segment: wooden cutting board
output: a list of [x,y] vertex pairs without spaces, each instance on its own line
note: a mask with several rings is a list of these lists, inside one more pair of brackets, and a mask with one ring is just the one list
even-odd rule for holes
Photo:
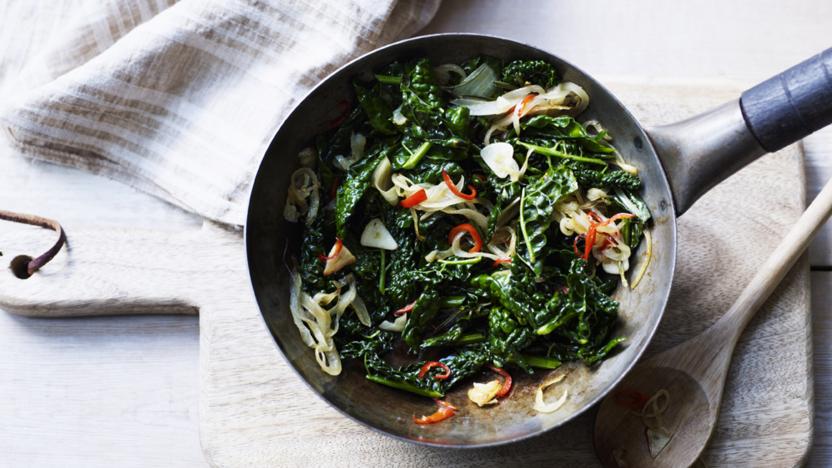
[[[199,226],[191,221],[161,226],[148,223],[142,214],[159,203],[133,196],[128,200],[106,200],[101,203],[115,208],[107,218],[78,215],[64,221],[70,246],[34,278],[19,280],[6,271],[0,273],[0,308],[26,315],[50,317],[123,313],[200,313],[200,411],[202,446],[208,461],[216,466],[492,466],[527,463],[555,466],[595,466],[591,435],[594,414],[587,414],[565,427],[530,441],[491,449],[457,451],[416,446],[385,437],[345,417],[316,397],[283,360],[267,331],[251,295],[240,232],[209,225]],[[804,178],[800,148],[793,146],[757,161],[712,191],[679,220],[678,266],[669,308],[648,353],[667,348],[703,330],[727,308],[804,207]],[[803,461],[811,442],[813,414],[808,263],[803,258],[754,319],[739,344],[731,369],[718,426],[704,459],[708,466],[793,466]],[[612,89],[645,124],[674,121],[738,96],[738,89],[710,86],[642,86],[619,84]],[[0,239],[4,263],[19,253],[38,253],[53,240],[51,232],[0,223]],[[27,180],[4,176],[3,194],[26,197]]]

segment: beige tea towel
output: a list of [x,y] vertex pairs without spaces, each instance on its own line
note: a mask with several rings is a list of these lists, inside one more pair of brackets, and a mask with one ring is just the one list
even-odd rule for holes
[[33,158],[76,167],[113,177],[215,221],[242,225],[249,184],[271,136],[294,102],[330,72],[354,57],[389,42],[413,34],[433,17],[440,0],[40,0],[5,0],[0,7],[0,92],[3,96],[0,117],[5,134],[19,151]]

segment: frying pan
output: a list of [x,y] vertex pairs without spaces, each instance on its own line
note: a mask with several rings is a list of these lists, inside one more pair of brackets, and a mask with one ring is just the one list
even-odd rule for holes
[[[645,129],[604,86],[574,65],[542,50],[504,38],[473,34],[437,34],[401,41],[373,51],[337,70],[309,93],[286,118],[273,139],[263,159],[252,188],[245,229],[245,243],[252,286],[263,317],[279,348],[298,373],[321,397],[343,413],[379,431],[401,439],[437,446],[470,447],[497,445],[532,437],[567,423],[602,399],[637,361],[649,343],[663,315],[670,292],[676,257],[676,219],[705,191],[764,153],[775,151],[832,122],[832,48],[743,93],[741,98],[677,124]],[[618,333],[628,337],[625,348],[593,370],[571,365],[567,378],[571,396],[565,406],[552,414],[538,414],[531,409],[532,394],[542,375],[518,378],[511,397],[492,407],[480,410],[466,399],[467,384],[449,393],[447,399],[463,408],[456,416],[439,424],[419,426],[412,423],[412,415],[431,414],[436,408],[432,401],[368,382],[359,363],[346,363],[343,373],[334,378],[321,371],[310,349],[302,343],[288,308],[289,285],[284,260],[285,245],[297,245],[297,227],[281,221],[286,189],[297,155],[337,114],[337,102],[353,100],[351,82],[391,62],[428,56],[434,64],[457,63],[478,55],[491,55],[502,59],[539,58],[554,63],[562,79],[580,84],[590,95],[590,104],[581,119],[597,119],[609,130],[620,153],[638,168],[644,184],[643,196],[654,217],[652,262],[640,286],[633,291],[621,287],[616,293],[622,319]]]

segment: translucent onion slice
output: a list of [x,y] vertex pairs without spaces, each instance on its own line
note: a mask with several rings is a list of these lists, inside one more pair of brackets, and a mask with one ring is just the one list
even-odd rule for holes
[[652,236],[649,229],[644,231],[644,235],[646,244],[646,257],[641,266],[635,278],[631,284],[631,289],[635,289],[638,285],[644,276],[648,268],[652,258]]
[[460,81],[464,81],[468,75],[465,71],[461,66],[454,64],[449,64],[438,65],[434,70],[438,83],[443,86],[449,82],[451,73],[458,75],[460,77]]
[[301,305],[302,283],[300,273],[293,271],[291,273],[292,285],[290,292],[290,310],[292,314],[293,321],[299,332],[302,340],[306,345],[311,347],[315,345],[315,340],[310,331],[303,322],[301,318],[304,314]]
[[590,102],[589,97],[585,90],[580,86],[571,82],[562,82],[544,93],[539,94],[528,106],[528,114],[532,115],[544,113],[548,113],[552,110],[570,110],[569,114],[577,115],[583,112]]
[[559,409],[566,401],[568,397],[568,389],[565,388],[563,394],[555,402],[546,403],[544,399],[544,391],[549,387],[560,382],[565,378],[565,374],[562,373],[546,381],[539,387],[537,389],[535,393],[535,402],[533,406],[533,409],[539,412],[546,413],[550,413]]
[[351,305],[355,311],[357,317],[362,324],[367,327],[371,326],[371,319],[366,305],[361,297],[356,294],[356,295]]
[[392,174],[392,166],[388,158],[384,158],[376,167],[372,175],[372,181],[374,186],[388,203],[393,206],[398,205],[399,199],[397,189],[393,184],[391,180]]
[[604,200],[608,198],[608,194],[604,190],[596,188],[590,188],[587,192],[586,196],[588,200],[593,201]]
[[310,225],[317,215],[320,200],[319,195],[320,184],[316,174],[310,167],[301,167],[294,172],[290,178],[290,183],[287,192],[286,202],[284,206],[284,219],[291,222],[298,222],[301,215],[306,214],[305,224]]
[[387,250],[395,250],[398,248],[398,244],[384,224],[382,220],[378,218],[374,218],[368,222],[361,236],[360,242],[362,246],[377,248]]
[[393,111],[391,120],[394,124],[398,126],[404,126],[407,122],[407,118],[403,114],[400,106]]
[[406,322],[408,318],[407,314],[403,314],[398,317],[392,322],[386,320],[382,322],[379,326],[380,330],[395,332],[400,332],[404,329]]
[[490,101],[471,99],[457,99],[451,102],[455,105],[468,107],[471,116],[478,116],[499,115],[507,112],[512,109],[530,93],[535,93],[542,94],[546,91],[541,87],[537,85],[532,85],[513,90],[500,96],[494,100]]

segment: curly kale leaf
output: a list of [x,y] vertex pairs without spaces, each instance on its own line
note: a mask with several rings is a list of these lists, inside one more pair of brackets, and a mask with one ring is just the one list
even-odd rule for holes
[[392,110],[387,101],[385,101],[381,94],[380,86],[377,85],[370,89],[366,89],[358,83],[354,83],[354,87],[360,107],[366,115],[369,123],[377,132],[386,135],[392,135],[397,133],[397,129],[392,120]]
[[502,71],[502,81],[520,87],[530,84],[537,84],[547,89],[557,84],[557,74],[553,65],[543,60],[514,60],[506,65]]
[[531,181],[522,194],[520,226],[524,243],[524,251],[526,260],[533,268],[536,275],[540,276],[543,266],[544,250],[548,244],[547,233],[551,224],[555,205],[564,197],[578,189],[578,184],[573,173],[569,168],[562,166],[552,166],[544,174]]
[[336,234],[340,239],[346,237],[346,227],[347,221],[370,185],[370,178],[377,165],[386,155],[386,151],[380,151],[373,155],[366,156],[361,160],[351,166],[345,180],[338,188],[335,213]]

